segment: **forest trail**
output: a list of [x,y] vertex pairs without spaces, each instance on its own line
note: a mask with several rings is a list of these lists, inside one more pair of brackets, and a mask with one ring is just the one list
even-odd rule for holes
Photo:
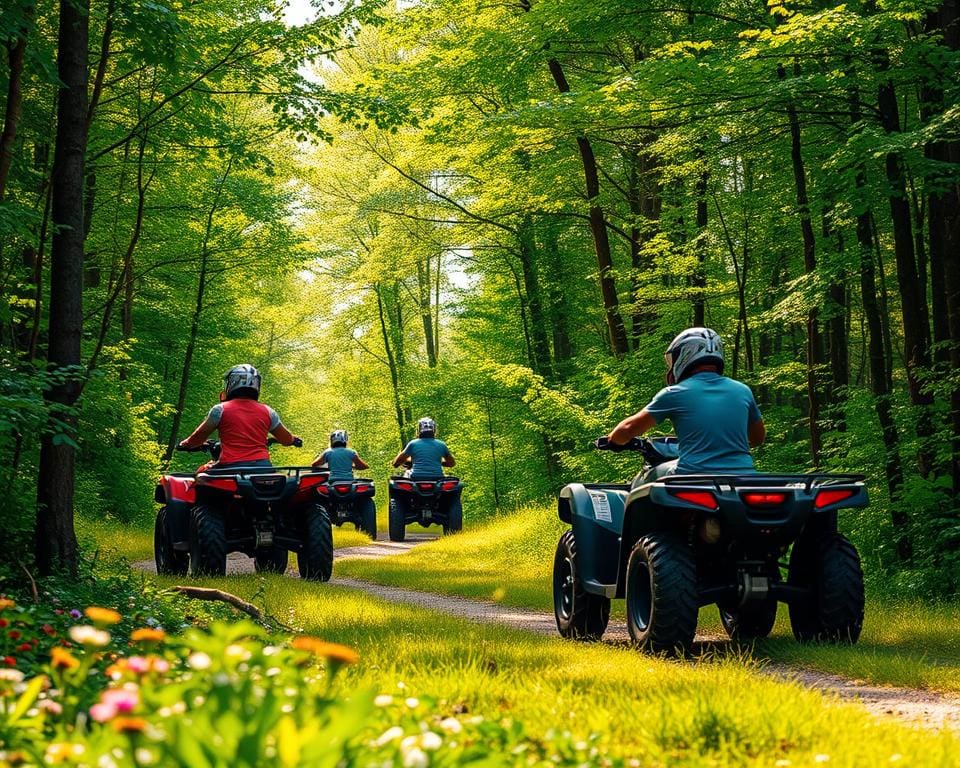
[[[841,676],[784,664],[766,663],[760,668],[764,672],[785,679],[790,679],[846,701],[858,702],[876,717],[895,717],[908,723],[932,729],[948,728],[960,731],[960,696],[943,694],[927,690],[874,685],[860,680],[851,680]],[[358,590],[387,601],[445,613],[476,622],[497,624],[550,637],[557,637],[555,618],[552,614],[490,602],[377,584],[353,578],[338,577],[335,570],[330,583]],[[429,534],[410,534],[405,542],[393,542],[379,539],[366,545],[335,549],[335,560],[354,558],[374,559],[402,554],[437,536]],[[604,636],[604,644],[628,646],[630,642],[625,620],[612,620]],[[708,653],[730,646],[726,636],[697,634],[694,654]],[[227,575],[254,574],[254,564],[252,559],[240,553],[232,553],[227,560]],[[155,572],[153,560],[132,563],[134,569]],[[290,567],[286,575],[299,579],[296,567]]]

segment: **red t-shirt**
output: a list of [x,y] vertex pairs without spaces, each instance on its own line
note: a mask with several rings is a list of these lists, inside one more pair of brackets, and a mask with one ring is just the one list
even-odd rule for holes
[[272,408],[252,399],[237,398],[215,405],[208,414],[208,419],[217,425],[222,449],[219,461],[220,464],[269,460],[269,453],[266,444],[269,433],[278,427],[281,423],[278,415]]

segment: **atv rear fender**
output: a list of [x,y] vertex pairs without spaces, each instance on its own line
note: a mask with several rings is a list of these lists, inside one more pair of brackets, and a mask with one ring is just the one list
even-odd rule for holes
[[624,508],[629,489],[629,485],[611,484],[586,484],[574,483],[566,486],[561,490],[558,503],[558,514],[560,519],[572,525],[577,547],[577,567],[581,582],[588,592],[613,597],[616,593],[620,555],[620,534],[624,519]]

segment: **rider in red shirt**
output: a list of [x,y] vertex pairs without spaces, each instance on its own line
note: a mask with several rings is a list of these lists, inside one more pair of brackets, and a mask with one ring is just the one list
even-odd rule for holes
[[232,367],[224,377],[225,386],[220,396],[222,402],[212,407],[206,418],[188,438],[180,442],[179,447],[186,449],[199,447],[215,431],[219,431],[221,454],[215,467],[222,468],[229,466],[271,466],[269,455],[266,444],[268,435],[272,434],[281,445],[290,446],[298,439],[285,428],[275,410],[258,401],[262,377],[252,365],[243,364]]

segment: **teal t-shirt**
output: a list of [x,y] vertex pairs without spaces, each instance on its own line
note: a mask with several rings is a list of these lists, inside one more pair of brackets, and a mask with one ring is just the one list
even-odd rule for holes
[[410,476],[414,478],[434,478],[443,476],[442,459],[450,454],[449,450],[443,441],[435,438],[417,438],[410,441],[403,450],[404,454],[412,458],[412,466]]
[[748,438],[748,426],[762,418],[751,390],[747,385],[713,372],[700,372],[661,390],[645,408],[658,424],[668,418],[672,423],[679,441],[679,459],[676,474],[694,474],[722,472],[751,472],[754,468]]
[[357,454],[354,450],[344,447],[340,446],[328,449],[321,455],[320,465],[327,464],[330,472],[330,480],[335,481],[344,481],[354,479],[353,468],[353,462]]

